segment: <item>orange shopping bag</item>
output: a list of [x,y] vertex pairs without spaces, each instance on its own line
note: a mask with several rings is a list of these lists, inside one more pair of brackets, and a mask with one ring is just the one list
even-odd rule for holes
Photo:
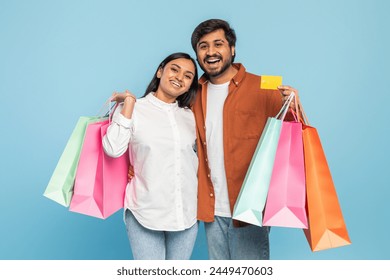
[[299,104],[304,117],[303,134],[303,140],[305,164],[306,187],[307,197],[307,211],[309,224],[308,229],[304,229],[304,232],[312,251],[318,251],[348,245],[351,243],[344,220],[331,174],[319,136],[317,132],[316,128],[309,126],[301,104]]

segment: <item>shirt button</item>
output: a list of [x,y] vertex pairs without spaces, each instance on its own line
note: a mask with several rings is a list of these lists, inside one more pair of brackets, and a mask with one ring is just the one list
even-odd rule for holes
[[213,197],[214,196],[213,193],[210,193],[210,197]]
[[203,145],[206,146],[206,142],[203,142]]
[[210,178],[210,174],[206,175],[209,177],[207,178]]

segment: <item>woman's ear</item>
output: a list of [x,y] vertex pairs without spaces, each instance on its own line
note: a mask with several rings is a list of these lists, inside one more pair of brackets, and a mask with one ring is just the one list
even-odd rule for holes
[[160,79],[161,78],[163,69],[160,67],[157,72],[156,75],[156,77]]

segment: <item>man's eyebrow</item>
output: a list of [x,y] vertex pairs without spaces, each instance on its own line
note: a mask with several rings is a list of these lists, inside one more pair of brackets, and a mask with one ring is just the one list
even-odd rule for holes
[[[225,40],[223,39],[217,39],[213,41],[214,43],[217,42],[225,42]],[[208,42],[206,41],[201,41],[197,44],[199,45],[204,44],[208,44]]]

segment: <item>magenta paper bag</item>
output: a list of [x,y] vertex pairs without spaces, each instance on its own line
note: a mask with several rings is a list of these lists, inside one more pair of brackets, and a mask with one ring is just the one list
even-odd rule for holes
[[302,133],[302,123],[298,122],[289,122],[283,121],[282,127],[277,149],[269,188],[264,213],[263,224],[267,226],[275,226],[299,228],[307,228],[308,226],[305,204],[306,200],[305,173]]
[[123,207],[125,190],[127,183],[127,176],[129,164],[129,158],[128,153],[124,153],[121,157],[115,158],[111,158],[104,153],[102,143],[102,139],[109,125],[109,120],[105,121],[89,124],[87,128],[85,138],[81,152],[79,163],[76,173],[74,191],[69,210],[75,212],[104,219],[115,213]]

